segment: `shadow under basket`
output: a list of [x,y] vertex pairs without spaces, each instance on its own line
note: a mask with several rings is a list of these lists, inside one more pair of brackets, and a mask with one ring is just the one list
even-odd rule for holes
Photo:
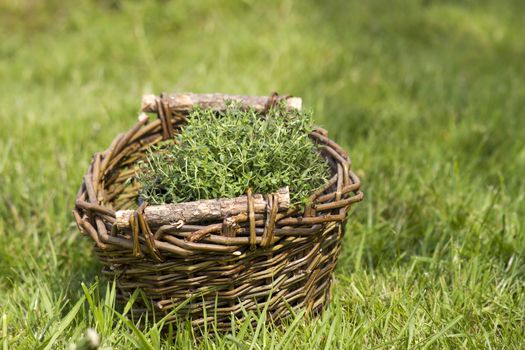
[[310,204],[301,210],[288,208],[287,187],[272,194],[247,194],[241,197],[154,206],[138,205],[138,185],[133,180],[138,161],[146,158],[148,148],[179,133],[190,110],[195,106],[223,110],[228,100],[237,101],[241,106],[253,108],[262,114],[276,102],[283,100],[288,108],[301,108],[301,98],[274,95],[266,97],[213,94],[164,94],[159,97],[151,95],[143,96],[142,112],[158,114],[154,122],[142,113],[137,124],[125,133],[117,136],[106,151],[94,155],[77,196],[73,212],[80,231],[95,241],[95,251],[104,266],[103,274],[116,280],[119,300],[126,301],[138,287],[152,303],[136,300],[133,312],[144,313],[152,306],[157,317],[169,314],[167,324],[188,317],[194,326],[215,321],[218,329],[232,328],[232,318],[241,322],[248,311],[260,311],[267,305],[268,319],[277,322],[293,310],[304,309],[309,313],[320,311],[330,301],[332,276],[339,254],[350,204],[363,200],[359,179],[350,169],[350,160],[346,152],[328,137],[325,130],[317,128],[309,135],[332,168],[333,177],[310,196]]

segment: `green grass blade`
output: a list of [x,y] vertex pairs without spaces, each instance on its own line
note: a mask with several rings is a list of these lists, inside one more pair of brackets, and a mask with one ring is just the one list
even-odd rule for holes
[[68,328],[75,318],[78,312],[82,306],[86,298],[83,296],[77,302],[67,314],[64,318],[61,319],[56,329],[52,333],[50,338],[45,341],[45,346],[38,347],[38,349],[48,350],[53,349],[56,342],[58,338],[64,336],[64,331]]

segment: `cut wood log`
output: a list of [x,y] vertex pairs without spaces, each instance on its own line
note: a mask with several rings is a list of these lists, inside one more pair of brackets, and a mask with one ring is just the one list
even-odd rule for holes
[[[173,112],[186,112],[197,106],[208,108],[215,110],[226,110],[226,101],[234,101],[240,104],[244,108],[253,108],[258,111],[263,111],[267,108],[270,98],[269,96],[249,96],[222,94],[216,93],[206,94],[180,93],[162,94],[162,99],[167,102],[169,109]],[[157,112],[159,97],[151,94],[143,95],[141,107],[141,111],[146,112]],[[285,100],[287,108],[302,110],[302,99],[299,97],[276,96],[277,101]]]
[[[241,197],[231,198],[204,200],[183,203],[179,203],[151,206],[146,207],[144,211],[145,219],[150,226],[157,227],[168,224],[182,222],[185,224],[196,223],[208,221],[221,221],[228,216],[232,216],[247,212],[248,205],[247,196],[239,196]],[[133,210],[121,210],[116,212],[116,224],[118,229],[126,229],[130,227],[130,218],[134,212]],[[288,209],[290,205],[289,187],[285,187],[278,190],[276,193],[279,211],[283,211]],[[265,213],[267,204],[264,196],[260,194],[253,195],[254,213]]]

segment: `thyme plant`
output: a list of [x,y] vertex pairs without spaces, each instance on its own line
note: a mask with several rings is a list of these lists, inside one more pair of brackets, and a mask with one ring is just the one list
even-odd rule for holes
[[312,128],[311,112],[287,110],[281,105],[273,108],[264,116],[251,109],[245,111],[234,104],[230,104],[226,111],[219,113],[204,109],[194,109],[188,117],[188,122],[181,133],[173,140],[167,141],[151,149],[146,160],[140,163],[137,178],[141,185],[141,197],[152,204],[171,203],[225,197],[235,197],[244,194],[247,188],[251,187],[254,193],[269,193],[285,186],[289,186],[292,206],[303,205],[313,191],[327,181],[330,175],[329,167],[308,135]]

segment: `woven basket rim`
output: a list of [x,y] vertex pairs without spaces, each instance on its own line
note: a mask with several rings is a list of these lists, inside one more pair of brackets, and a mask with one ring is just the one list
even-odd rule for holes
[[[321,135],[325,136],[327,141],[329,141],[334,145],[338,147],[340,151],[345,153],[346,157],[348,157],[348,162],[349,167],[348,171],[350,176],[357,181],[355,183],[360,185],[360,180],[358,176],[350,169],[351,161],[347,154],[347,152],[343,150],[340,146],[327,137],[328,132],[319,126],[314,126],[314,129],[309,135],[317,131],[317,135]],[[204,200],[195,200],[193,201],[188,201],[172,203],[156,204],[148,204],[147,208],[163,208],[167,204],[184,204],[202,201]],[[237,197],[235,197],[222,196],[224,197],[217,197],[206,199],[207,200],[232,199]],[[312,191],[311,195],[312,194],[324,187],[328,184],[330,180]],[[253,193],[260,195],[267,195],[275,192],[271,192],[269,193]],[[332,170],[332,176],[335,175]],[[288,185],[283,187],[289,187]]]
[[[116,207],[114,202],[107,199],[104,177],[114,169],[120,169],[132,166],[136,161],[123,165],[126,159],[118,153],[129,150],[129,157],[142,148],[147,148],[163,139],[170,138],[174,132],[173,128],[178,123],[184,123],[187,110],[188,98],[199,98],[203,96],[209,99],[215,98],[217,94],[189,94],[173,94],[156,98],[152,107],[152,96],[147,96],[147,103],[142,102],[142,111],[157,112],[158,119],[152,122],[143,113],[139,117],[139,121],[125,133],[117,135],[107,150],[95,154],[78,192],[73,212],[80,231],[93,239],[98,247],[105,249],[117,240],[111,236],[120,228],[116,226],[117,213],[128,208]],[[292,229],[319,224],[323,225],[332,221],[345,221],[350,205],[363,199],[363,193],[360,189],[360,179],[351,169],[351,161],[346,151],[328,136],[328,131],[316,126],[309,135],[316,145],[318,150],[331,164],[333,175],[324,185],[313,191],[306,206],[301,210],[294,208],[282,215],[278,213],[274,219]],[[145,212],[152,212],[167,205],[141,205],[131,214],[129,224],[135,237],[133,244],[135,253],[139,256],[141,248],[134,227],[137,226],[139,231],[147,232],[146,236],[153,237],[152,226],[158,228],[165,225],[172,225],[173,221],[166,220],[153,224]],[[291,97],[273,95],[269,97],[262,97],[227,95],[220,95],[224,106],[224,96],[231,96],[258,108],[262,111],[271,103]],[[258,236],[255,232],[255,216],[248,204],[247,211],[249,215],[250,227],[250,244],[254,246]],[[152,254],[156,251],[154,238],[151,238],[148,245]],[[181,97],[185,105],[177,110],[177,99]],[[112,233],[105,232],[104,223],[108,223]],[[199,201],[190,201],[171,204],[191,204]],[[298,104],[297,97],[292,100],[294,107]],[[248,197],[248,202],[253,201],[251,193]],[[149,133],[146,141],[140,139]],[[229,196],[215,199],[233,199]],[[257,194],[270,197],[271,194]],[[208,106],[214,107],[213,103],[208,103]],[[103,223],[96,221],[97,216]],[[119,241],[120,246],[126,242]],[[327,212],[319,216],[319,212]]]

